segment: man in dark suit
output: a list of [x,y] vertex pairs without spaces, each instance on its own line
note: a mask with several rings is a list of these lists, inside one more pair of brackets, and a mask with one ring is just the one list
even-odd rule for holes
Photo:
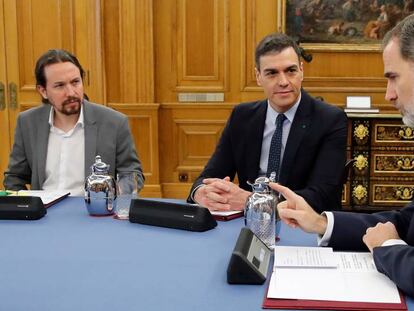
[[[256,62],[255,72],[258,85],[262,86],[267,97],[267,100],[241,104],[234,108],[214,153],[201,174],[193,185],[188,201],[198,203],[212,210],[242,210],[251,189],[247,182],[254,182],[257,177],[269,175],[272,171],[277,172],[279,182],[293,189],[307,200],[315,210],[320,211],[324,209],[339,209],[341,204],[342,179],[346,156],[347,119],[343,111],[335,107],[314,99],[301,88],[303,77],[303,67],[300,50],[294,40],[283,34],[272,34],[267,36],[257,45],[255,58]],[[281,147],[279,160],[275,160],[272,144],[280,130]],[[283,114],[284,116],[279,130],[275,121]],[[236,174],[240,185],[232,183]]]
[[[293,227],[301,227],[304,231],[320,234],[319,244],[323,246],[328,245],[336,249],[347,250],[365,250],[369,249],[372,253],[377,269],[394,281],[399,288],[409,295],[414,296],[414,201],[400,211],[393,211],[370,214],[362,214],[339,212],[326,212],[321,215],[316,213],[304,199],[287,188],[277,184],[272,184],[273,189],[279,191],[287,200],[278,205],[279,214],[284,222]],[[386,99],[392,102],[403,115],[403,121],[407,126],[414,127],[414,15],[410,15],[402,21],[384,37],[383,48],[384,74],[388,81]]]

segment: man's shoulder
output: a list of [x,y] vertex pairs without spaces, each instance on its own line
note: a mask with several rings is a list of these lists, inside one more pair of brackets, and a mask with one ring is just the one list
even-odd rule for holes
[[254,112],[259,110],[266,109],[267,105],[267,100],[258,100],[260,101],[244,102],[239,104],[235,106],[233,110],[236,112],[245,113],[254,113]]
[[99,104],[87,101],[84,101],[84,108],[85,114],[94,116],[96,120],[99,120],[103,118],[106,119],[118,120],[122,120],[126,118],[126,115],[109,107]]
[[306,101],[311,102],[313,106],[316,113],[321,114],[319,113],[326,114],[324,113],[332,115],[330,114],[338,115],[340,114],[345,116],[345,115],[344,111],[340,108],[334,105],[318,99],[311,96],[305,92],[302,92],[302,99]]
[[19,118],[24,119],[35,119],[41,116],[48,115],[49,115],[51,107],[49,104],[41,104],[41,105],[28,109],[19,113]]

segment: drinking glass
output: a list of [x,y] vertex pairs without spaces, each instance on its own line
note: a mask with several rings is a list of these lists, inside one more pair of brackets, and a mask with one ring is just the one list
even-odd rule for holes
[[138,177],[137,172],[130,171],[124,172],[126,171],[117,173],[117,194],[115,212],[115,219],[129,219],[129,212],[132,199],[138,198]]

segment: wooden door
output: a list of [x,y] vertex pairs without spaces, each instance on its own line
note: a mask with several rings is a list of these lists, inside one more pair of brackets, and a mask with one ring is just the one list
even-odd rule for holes
[[2,188],[3,174],[4,169],[7,167],[10,142],[9,137],[9,128],[8,111],[6,103],[7,92],[6,73],[5,47],[4,24],[4,10],[3,1],[0,1],[0,147],[0,189]]
[[12,0],[0,2],[0,51],[4,57],[0,57],[0,82],[4,84],[6,96],[6,108],[0,111],[1,128],[0,179],[2,183],[4,170],[7,166],[9,153],[13,143],[14,129],[19,112],[30,108],[39,105],[41,101],[36,89],[34,73],[34,66],[39,56],[49,49],[62,48],[75,54],[85,70],[86,76],[84,81],[85,91],[92,101],[103,102],[104,98],[100,36],[100,0],[94,0]]

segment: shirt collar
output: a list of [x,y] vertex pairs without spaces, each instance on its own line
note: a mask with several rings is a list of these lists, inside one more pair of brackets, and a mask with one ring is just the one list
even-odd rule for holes
[[[290,109],[283,113],[288,120],[292,123],[297,110],[300,102],[301,100],[301,94],[300,92],[297,100],[293,106]],[[271,116],[272,120],[276,120],[276,119],[279,114],[280,113],[276,112],[270,104],[269,100],[267,100],[268,107],[267,112],[268,110],[268,116]]]
[[[83,104],[81,104],[81,107],[79,117],[77,122],[74,127],[81,126],[83,129],[84,127],[84,119],[83,108]],[[54,107],[51,105],[50,104],[51,107],[49,115],[49,119],[48,122],[50,126],[50,127],[54,127]]]

